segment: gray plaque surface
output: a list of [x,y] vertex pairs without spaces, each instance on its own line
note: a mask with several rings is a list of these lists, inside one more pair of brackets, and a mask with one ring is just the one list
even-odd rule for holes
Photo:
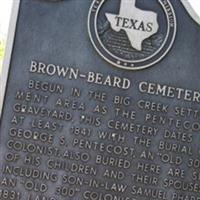
[[16,31],[11,31],[6,60],[4,64],[4,72],[1,78],[1,98],[2,104],[0,128],[0,199],[6,200],[200,200],[200,112],[199,107],[200,99],[199,80],[200,72],[200,58],[199,54],[200,44],[200,35],[199,18],[194,14],[187,1],[171,0],[65,0],[61,1],[39,0],[23,0],[15,2],[14,15],[12,27],[16,27]]

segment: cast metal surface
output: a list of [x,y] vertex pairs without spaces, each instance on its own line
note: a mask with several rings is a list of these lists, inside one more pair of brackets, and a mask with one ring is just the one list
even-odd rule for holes
[[13,13],[12,27],[1,82],[1,100],[0,149],[0,199],[17,200],[142,200],[199,200],[200,192],[200,149],[199,145],[200,119],[199,105],[200,101],[199,80],[200,70],[199,65],[200,59],[198,50],[200,46],[199,36],[200,32],[199,19],[194,13],[187,2],[168,0],[68,0],[51,3],[47,1],[23,0],[15,2]]

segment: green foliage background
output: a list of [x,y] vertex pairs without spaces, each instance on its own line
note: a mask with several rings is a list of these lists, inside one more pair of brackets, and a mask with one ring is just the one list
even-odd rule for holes
[[5,48],[5,44],[4,40],[0,38],[0,71],[1,73],[3,59]]

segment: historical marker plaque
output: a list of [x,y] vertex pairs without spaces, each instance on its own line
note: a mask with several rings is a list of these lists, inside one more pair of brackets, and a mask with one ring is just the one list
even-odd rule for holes
[[3,94],[6,81],[5,94],[1,95],[4,100],[1,113],[0,140],[0,199],[6,200],[200,200],[200,112],[199,108],[200,98],[200,58],[199,54],[200,44],[200,20],[194,14],[186,0],[67,0],[59,1],[37,0],[21,0],[14,10],[15,16],[16,28],[10,59],[8,54],[1,81]]

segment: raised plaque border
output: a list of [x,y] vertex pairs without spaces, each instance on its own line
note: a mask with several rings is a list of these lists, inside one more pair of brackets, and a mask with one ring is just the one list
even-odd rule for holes
[[11,11],[11,16],[9,24],[8,33],[7,35],[6,46],[3,63],[2,70],[0,74],[0,120],[1,118],[1,117],[3,109],[4,98],[6,90],[7,81],[8,77],[10,64],[12,55],[12,51],[14,42],[16,28],[19,11],[20,2],[22,1],[18,0],[14,0],[13,3]]

